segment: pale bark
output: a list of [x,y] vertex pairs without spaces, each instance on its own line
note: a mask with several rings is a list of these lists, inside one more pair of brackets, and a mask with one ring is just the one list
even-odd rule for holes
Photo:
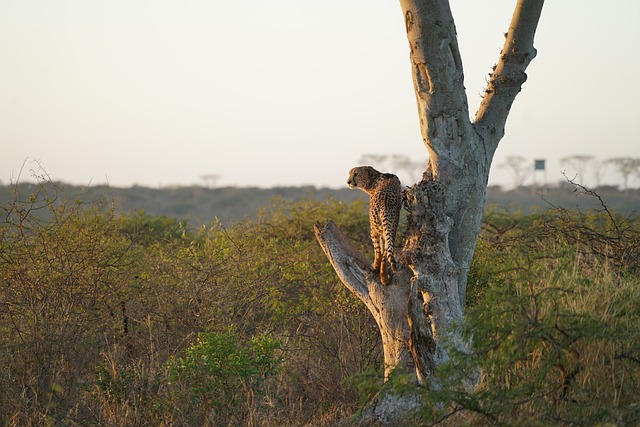
[[429,164],[425,178],[439,181],[446,187],[447,201],[447,212],[456,224],[450,234],[450,247],[453,258],[460,270],[459,289],[461,304],[465,304],[467,274],[475,248],[482,216],[491,161],[500,140],[503,136],[508,113],[515,98],[526,78],[525,69],[536,54],[532,43],[544,0],[518,0],[499,60],[489,82],[474,123],[470,122],[462,67],[453,18],[447,0],[401,0],[407,32],[420,125],[423,141],[429,153]]
[[390,285],[383,285],[380,281],[380,276],[371,269],[371,262],[366,260],[342,233],[333,221],[329,221],[325,224],[315,224],[315,232],[317,239],[341,280],[366,306],[373,316],[380,330],[383,344],[385,371],[385,380],[398,365],[413,366],[413,362],[407,342],[410,336],[406,307],[409,298],[410,288],[406,286],[397,286],[396,283],[405,283],[411,278],[407,270],[399,271],[395,274]]
[[[447,0],[400,0],[406,26],[421,134],[429,155],[429,162],[422,181],[407,190],[408,227],[399,261],[398,271],[388,286],[381,285],[377,274],[370,270],[369,264],[332,222],[316,226],[316,236],[342,282],[365,303],[380,328],[385,357],[385,379],[394,369],[401,368],[414,372],[416,380],[427,384],[433,370],[450,358],[442,342],[447,340],[462,347],[463,343],[454,324],[462,319],[466,293],[467,276],[480,228],[491,161],[502,136],[510,107],[526,78],[525,69],[536,54],[533,39],[544,0],[518,0],[501,54],[473,123],[470,119],[461,60],[453,17]],[[415,396],[409,396],[403,401],[379,396],[368,411],[377,421],[389,424],[399,422],[397,407],[410,408],[415,406]]]

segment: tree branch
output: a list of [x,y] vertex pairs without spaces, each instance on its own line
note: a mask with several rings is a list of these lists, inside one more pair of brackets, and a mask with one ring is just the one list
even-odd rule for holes
[[[463,167],[455,147],[462,140],[462,136],[472,131],[469,115],[462,64],[453,17],[447,0],[400,0],[404,16],[409,46],[414,85],[423,140],[432,160],[438,158],[442,161],[456,163],[459,167]],[[430,167],[434,177],[438,175],[438,167],[445,163],[436,164],[430,159]]]
[[325,225],[318,223],[314,227],[316,237],[343,284],[352,292],[361,299],[372,315],[379,327],[383,344],[385,368],[385,380],[389,378],[390,374],[398,367],[414,372],[415,368],[410,352],[407,346],[410,338],[407,310],[407,306],[411,289],[409,283],[411,274],[410,270],[401,266],[394,275],[390,284],[384,285],[380,282],[380,276],[372,270],[369,264],[332,221],[328,221]]
[[515,99],[527,77],[525,71],[527,67],[536,55],[536,50],[533,45],[534,37],[541,13],[544,0],[518,0],[512,18],[500,56],[499,60],[492,73],[483,99],[475,116],[475,127],[477,132],[483,136],[488,151],[492,156],[504,134],[505,125],[509,111]]
[[366,283],[373,279],[371,270],[369,264],[362,255],[344,235],[339,229],[334,222],[329,220],[326,224],[316,223],[314,227],[315,236],[326,255],[343,284],[363,301],[368,306],[370,302],[369,289]]

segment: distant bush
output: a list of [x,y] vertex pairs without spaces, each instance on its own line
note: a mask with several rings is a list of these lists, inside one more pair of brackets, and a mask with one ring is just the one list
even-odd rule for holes
[[176,239],[187,238],[188,229],[186,221],[179,221],[175,218],[164,216],[151,216],[142,210],[130,213],[122,217],[121,231],[125,235],[133,242],[140,245],[145,246],[164,241],[171,241]]

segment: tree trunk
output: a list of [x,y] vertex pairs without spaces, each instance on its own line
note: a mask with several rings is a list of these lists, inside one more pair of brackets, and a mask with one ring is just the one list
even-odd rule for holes
[[[396,368],[413,373],[417,382],[437,387],[429,382],[432,371],[450,358],[442,344],[446,340],[462,348],[463,344],[455,323],[462,320],[466,293],[467,275],[480,229],[491,162],[502,135],[510,107],[526,78],[525,69],[536,54],[533,39],[544,0],[518,0],[503,48],[474,121],[470,120],[455,27],[448,0],[401,0],[410,50],[410,57],[422,137],[429,154],[429,163],[421,181],[405,192],[408,226],[396,273],[389,285],[382,285],[378,275],[370,270],[370,265],[332,222],[315,225],[316,236],[342,282],[365,303],[380,328],[384,350],[386,380]],[[392,424],[418,403],[413,395],[404,399],[382,395],[377,398],[365,413],[372,419],[385,424]]]

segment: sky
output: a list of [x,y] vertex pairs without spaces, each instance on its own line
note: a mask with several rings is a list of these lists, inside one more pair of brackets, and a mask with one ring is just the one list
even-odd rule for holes
[[[399,2],[392,0],[180,0],[0,0],[0,182],[29,181],[30,170],[42,167],[53,180],[82,185],[142,186],[157,187],[204,184],[204,176],[217,175],[216,186],[290,186],[345,187],[348,171],[366,154],[401,155],[425,164],[427,156],[420,134],[409,64],[409,51]],[[560,159],[584,154],[602,161],[615,157],[640,157],[638,130],[640,107],[640,1],[550,0],[545,3],[535,40],[538,54],[527,70],[528,78],[511,111],[504,137],[494,159],[489,184],[510,186],[514,180],[502,165],[509,156],[522,156],[533,165],[533,159],[547,159],[546,176],[537,178],[553,183],[576,172]],[[463,61],[471,118],[475,114],[491,68],[497,61],[516,0],[451,0]],[[603,183],[622,182],[609,166]],[[585,170],[582,182],[587,185],[595,183]]]

